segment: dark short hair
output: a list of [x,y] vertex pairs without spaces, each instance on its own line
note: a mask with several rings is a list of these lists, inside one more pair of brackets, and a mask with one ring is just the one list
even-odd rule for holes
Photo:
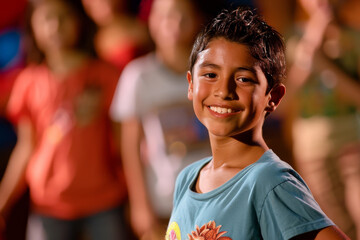
[[283,39],[281,35],[264,21],[255,11],[249,7],[241,6],[233,10],[224,10],[220,13],[199,33],[195,41],[190,57],[189,69],[192,72],[199,53],[206,49],[210,41],[216,38],[224,38],[227,40],[248,46],[251,54],[257,61],[268,82],[268,91],[274,86],[280,83],[285,77],[286,68],[285,59],[285,48]]

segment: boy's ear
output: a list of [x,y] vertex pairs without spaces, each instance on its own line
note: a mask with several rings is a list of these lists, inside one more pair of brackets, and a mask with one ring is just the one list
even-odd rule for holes
[[268,94],[269,94],[269,100],[265,109],[268,112],[273,112],[277,107],[280,103],[285,93],[286,89],[284,85],[285,84],[278,84],[272,88]]
[[189,100],[193,100],[193,81],[192,76],[190,71],[188,71],[187,74],[187,79],[189,84],[188,89],[188,98]]

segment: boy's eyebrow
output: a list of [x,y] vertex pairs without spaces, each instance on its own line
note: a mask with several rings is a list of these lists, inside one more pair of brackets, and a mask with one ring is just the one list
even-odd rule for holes
[[218,69],[222,68],[218,65],[210,62],[205,62],[207,61],[203,62],[200,64],[199,65],[200,68],[205,67],[209,67]]
[[239,67],[238,70],[243,70],[248,71],[256,75],[256,70],[252,67],[248,67],[244,66],[246,67]]
[[[205,67],[209,67],[217,69],[221,69],[222,68],[218,65],[210,62],[206,62],[206,61],[200,64],[199,65],[200,68]],[[236,68],[241,71],[249,71],[253,73],[254,74],[256,74],[256,70],[252,67],[244,66]]]

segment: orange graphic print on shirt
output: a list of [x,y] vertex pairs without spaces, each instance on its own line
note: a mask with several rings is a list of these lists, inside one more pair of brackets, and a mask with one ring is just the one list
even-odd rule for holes
[[[222,231],[220,232],[221,225],[217,226],[216,225],[215,221],[211,221],[200,227],[196,226],[196,230],[194,232],[193,230],[191,234],[188,234],[188,240],[232,240],[232,238],[226,236],[222,236],[228,232],[226,231]],[[179,226],[174,221],[169,227],[166,236],[166,240],[181,240],[180,231]]]
[[224,231],[220,232],[221,225],[217,226],[216,225],[215,221],[211,221],[204,225],[200,228],[197,225],[196,227],[196,231],[192,231],[191,236],[189,233],[188,236],[189,240],[232,240],[230,237],[222,236],[228,232]]

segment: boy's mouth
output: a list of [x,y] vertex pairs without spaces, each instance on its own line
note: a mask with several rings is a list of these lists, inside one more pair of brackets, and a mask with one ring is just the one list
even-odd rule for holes
[[230,108],[219,107],[215,106],[209,106],[210,110],[214,111],[214,112],[222,114],[231,113],[237,112],[238,111]]

